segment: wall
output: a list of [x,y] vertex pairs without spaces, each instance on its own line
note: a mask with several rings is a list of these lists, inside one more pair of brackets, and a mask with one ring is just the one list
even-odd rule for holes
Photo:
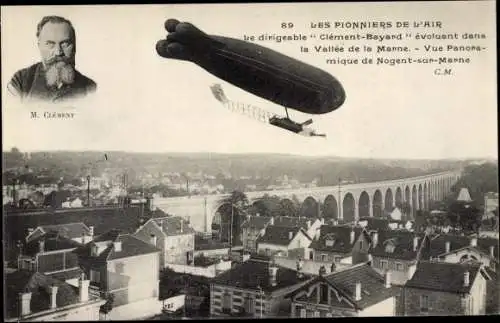
[[183,295],[179,295],[171,297],[162,301],[163,303],[163,309],[170,312],[174,312],[178,310],[179,309],[184,308],[186,299],[186,295],[182,294]]
[[163,302],[158,300],[157,298],[150,298],[146,299],[132,303],[120,306],[114,307],[111,312],[106,315],[106,320],[114,321],[125,320],[136,320],[145,319],[161,313],[162,312]]
[[167,264],[167,267],[178,273],[187,273],[198,276],[202,276],[212,278],[222,272],[231,269],[231,261],[222,261],[222,262],[212,265],[208,267],[198,267],[185,265],[173,264]]
[[205,256],[223,256],[228,255],[229,252],[229,248],[223,248],[221,249],[200,250],[196,250],[194,253],[194,258],[203,254]]
[[253,251],[253,252],[257,251],[257,245],[256,241],[260,234],[261,230],[257,229],[249,228],[243,228],[242,233],[242,238],[243,246],[244,250]]
[[136,301],[153,297],[158,297],[159,293],[159,253],[153,253],[144,255],[114,260],[108,262],[107,272],[108,282],[108,291],[115,294],[115,303],[121,305]]
[[[331,262],[322,262],[305,259],[304,258],[303,263],[302,272],[317,275],[321,266],[325,266],[328,274],[330,272]],[[275,257],[275,261],[277,265],[291,269],[296,270],[297,259],[293,259],[286,257]],[[351,266],[350,264],[344,264],[338,263],[340,264],[336,264],[336,270],[347,268]]]
[[[192,234],[170,236],[165,239],[165,248],[164,246],[165,254],[165,264],[181,264],[183,265],[188,264],[188,260],[187,253],[189,252],[194,255],[194,250],[195,236],[193,232]],[[193,261],[194,257],[193,255],[191,261]]]
[[396,305],[395,303],[395,299],[396,298],[392,297],[381,302],[364,309],[363,311],[360,311],[358,315],[361,317],[373,317],[394,316],[395,314]]
[[[460,315],[466,315],[466,309],[460,295],[458,294],[434,291],[405,287],[404,290],[405,316],[417,316],[426,315],[424,316],[433,315],[439,316]],[[428,295],[429,303],[428,307],[429,307],[428,313],[422,313],[420,310],[420,295]]]
[[[48,310],[41,312],[32,314],[31,316],[24,317],[21,321],[99,321],[99,307],[106,302],[103,300],[94,300],[83,304],[84,303],[74,304],[65,307],[54,310]],[[18,322],[18,319],[5,320],[8,322]]]

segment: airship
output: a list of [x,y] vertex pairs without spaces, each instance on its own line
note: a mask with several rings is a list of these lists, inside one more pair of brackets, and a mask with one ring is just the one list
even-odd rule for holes
[[291,120],[288,113],[288,109],[299,111],[306,114],[317,115],[326,114],[334,111],[343,105],[346,99],[346,94],[342,85],[335,77],[323,70],[278,52],[257,44],[237,39],[221,36],[207,34],[189,22],[181,22],[176,19],[167,19],[164,26],[168,33],[165,39],[159,40],[156,44],[156,50],[159,56],[168,59],[188,61],[196,64],[211,74],[247,92],[284,107],[286,113],[286,117],[275,116],[273,120],[269,120],[270,124],[298,133],[307,125],[312,123],[312,119],[300,124]]

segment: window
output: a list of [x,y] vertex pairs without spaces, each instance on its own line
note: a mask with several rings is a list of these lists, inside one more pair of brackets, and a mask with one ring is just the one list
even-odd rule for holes
[[326,317],[333,317],[332,313],[328,312],[326,313]]
[[318,318],[316,317],[320,317],[320,312],[319,311],[315,311],[314,310],[313,317]]
[[385,260],[381,260],[380,263],[380,268],[383,269],[388,269],[388,262]]
[[246,313],[254,313],[255,311],[255,300],[251,297],[247,297],[245,301],[245,309]]
[[270,249],[268,248],[266,248],[265,251],[266,255],[269,255],[267,256],[271,255]]
[[342,259],[342,257],[338,257],[338,256],[334,258],[334,262],[336,263],[340,263]]
[[399,271],[403,271],[403,264],[401,263],[396,263],[396,270]]
[[327,262],[327,255],[326,254],[322,254],[321,257],[321,261],[323,262]]
[[363,242],[361,239],[359,242],[359,247],[361,251],[363,248]]
[[395,249],[395,247],[392,243],[388,243],[385,247],[385,252],[389,253],[393,253]]
[[327,284],[321,284],[320,287],[321,291],[320,296],[320,303],[323,304],[329,304],[329,298],[328,300],[329,292],[329,288]]
[[306,309],[300,309],[300,317],[302,318],[306,318]]
[[421,295],[420,298],[420,311],[423,312],[428,312],[429,302],[428,296],[426,295]]
[[100,281],[100,272],[96,270],[91,269],[90,272],[90,278],[91,282],[99,283]]
[[314,253],[315,252],[311,251],[309,253],[309,259],[312,260],[314,259]]
[[224,293],[223,297],[222,312],[225,313],[231,313],[232,303],[232,301],[231,294],[226,292],[227,293]]

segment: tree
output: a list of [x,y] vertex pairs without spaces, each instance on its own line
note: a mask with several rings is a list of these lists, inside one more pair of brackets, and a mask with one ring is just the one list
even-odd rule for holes
[[[241,232],[241,225],[247,212],[249,205],[248,197],[241,191],[234,191],[227,197],[222,199],[219,204],[221,205],[218,211],[221,216],[221,225],[222,237],[230,240],[231,231],[232,231],[232,239],[233,245],[237,245],[241,244],[240,238]],[[230,229],[232,221],[232,230]]]
[[298,205],[295,204],[292,200],[288,199],[285,198],[280,201],[280,215],[283,216],[287,216],[296,217],[298,214]]
[[450,205],[448,213],[448,217],[451,223],[457,225],[462,228],[463,231],[470,232],[478,232],[480,228],[482,219],[482,215],[479,209],[475,203],[469,202],[456,201]]
[[270,196],[266,193],[264,196],[253,203],[250,213],[254,214],[258,214],[261,216],[282,216],[282,210],[281,199],[276,196]]
[[485,163],[478,165],[470,165],[465,168],[462,175],[451,189],[454,194],[454,198],[459,193],[461,188],[468,188],[472,200],[476,203],[477,207],[481,207],[484,203],[484,194],[488,192],[498,192],[498,165],[493,163]]
[[401,211],[404,216],[404,217],[408,218],[411,217],[412,211],[412,207],[410,203],[408,202],[403,202],[401,207]]

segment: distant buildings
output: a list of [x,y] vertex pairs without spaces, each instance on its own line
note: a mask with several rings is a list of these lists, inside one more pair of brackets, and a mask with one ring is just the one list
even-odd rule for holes
[[257,239],[257,253],[269,256],[273,255],[277,255],[296,258],[301,257],[305,257],[304,252],[309,246],[312,240],[306,232],[305,230],[298,226],[296,227],[292,227],[269,225],[265,230],[264,234]]
[[82,222],[75,223],[71,223],[55,225],[46,225],[40,226],[34,229],[30,228],[28,230],[28,234],[25,241],[29,242],[49,232],[55,232],[61,237],[67,238],[79,243],[84,244],[91,241],[93,239],[94,231],[94,226],[88,227]]
[[151,219],[141,226],[137,230],[134,234],[135,237],[161,250],[160,257],[160,268],[165,268],[169,264],[190,265],[194,265],[195,236],[195,232],[191,227],[188,221],[181,217],[161,217]]
[[496,192],[490,192],[485,194],[484,199],[484,214],[483,218],[490,218],[498,215],[499,214],[495,215],[495,212],[498,212],[499,202],[499,194]]

